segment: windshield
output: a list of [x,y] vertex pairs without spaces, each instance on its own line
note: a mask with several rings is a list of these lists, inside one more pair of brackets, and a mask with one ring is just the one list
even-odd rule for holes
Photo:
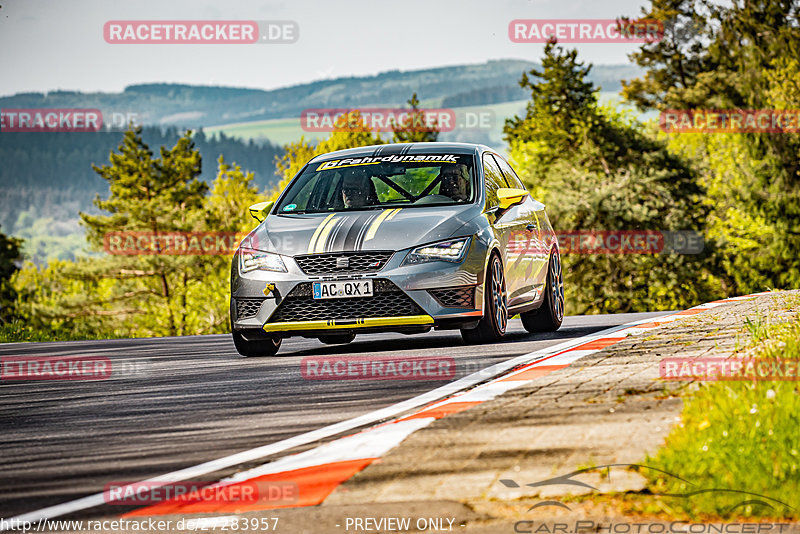
[[381,209],[385,207],[417,207],[437,205],[471,204],[475,195],[473,164],[473,157],[469,155],[437,154],[424,154],[350,158],[317,162],[310,165],[292,182],[277,209],[278,214],[342,211],[361,209]]

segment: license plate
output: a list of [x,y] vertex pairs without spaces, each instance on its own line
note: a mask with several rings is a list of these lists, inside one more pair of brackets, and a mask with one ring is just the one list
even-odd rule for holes
[[373,284],[372,280],[359,280],[357,281],[316,282],[313,283],[313,299],[343,298],[362,297],[369,297],[373,296]]

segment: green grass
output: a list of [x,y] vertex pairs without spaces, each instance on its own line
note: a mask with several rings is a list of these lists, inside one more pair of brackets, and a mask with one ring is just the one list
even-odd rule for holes
[[[758,517],[800,519],[800,389],[797,381],[703,382],[697,390],[688,392],[684,398],[682,421],[669,435],[665,446],[644,463],[684,478],[687,484],[668,477],[650,476],[650,490],[654,493],[683,493],[714,488],[729,490],[695,494],[688,498],[659,497],[657,508],[674,516],[686,516],[694,519]],[[767,359],[800,359],[800,319],[796,318],[786,323],[771,326],[764,319],[746,320],[746,328],[753,335],[755,357]],[[758,494],[787,503],[789,507],[751,495],[734,493],[730,490]],[[757,499],[769,503],[773,508],[753,503],[732,509],[738,503]]]
[[302,135],[306,140],[317,141],[327,138],[330,134],[325,132],[306,132],[302,130],[299,117],[295,118],[276,119],[248,122],[236,123],[204,128],[204,132],[209,136],[218,132],[222,132],[227,136],[247,141],[251,139],[258,141],[268,140],[275,144],[284,145],[299,140]]
[[752,339],[757,342],[766,339],[769,334],[769,327],[770,323],[769,319],[759,315],[753,319],[745,318],[745,326]]

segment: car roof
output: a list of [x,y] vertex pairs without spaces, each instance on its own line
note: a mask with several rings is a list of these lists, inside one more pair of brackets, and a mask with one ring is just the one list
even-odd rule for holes
[[425,154],[434,151],[438,153],[446,152],[454,154],[479,154],[485,151],[495,152],[486,145],[468,143],[450,142],[419,142],[417,143],[398,143],[366,146],[340,150],[319,155],[312,158],[309,162],[325,159],[333,159],[341,157],[374,156]]

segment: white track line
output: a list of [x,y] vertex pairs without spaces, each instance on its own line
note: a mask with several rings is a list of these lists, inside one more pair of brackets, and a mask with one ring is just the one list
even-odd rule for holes
[[430,424],[435,419],[431,418],[421,418],[373,428],[369,431],[356,434],[335,440],[298,454],[285,457],[250,470],[235,474],[221,481],[225,483],[243,481],[260,476],[305,468],[330,463],[369,458],[379,458],[412,433]]
[[[494,378],[515,367],[531,363],[594,340],[606,337],[610,334],[633,328],[637,325],[657,321],[664,321],[665,317],[683,317],[670,315],[636,321],[613,327],[507,360],[491,366],[455,381],[402,402],[351,419],[283,440],[145,480],[130,485],[150,484],[154,486],[188,480],[240,464],[249,462],[330,437],[404,414],[409,411],[453,395],[487,380]],[[103,505],[107,502],[106,493],[103,492],[27,513],[11,518],[19,522],[26,521],[30,522],[53,518]],[[695,307],[705,309],[722,305],[730,301],[751,298],[760,294],[728,299],[724,302],[703,304]],[[0,525],[0,531],[7,530]]]

